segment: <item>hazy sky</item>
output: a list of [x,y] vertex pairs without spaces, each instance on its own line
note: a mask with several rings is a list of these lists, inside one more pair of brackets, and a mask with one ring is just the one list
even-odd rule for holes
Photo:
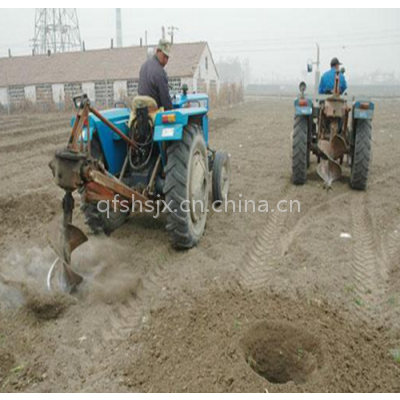
[[[348,76],[369,73],[377,69],[400,74],[400,10],[358,10],[270,9],[122,9],[123,41],[125,45],[139,44],[139,40],[147,29],[150,43],[156,43],[161,35],[161,26],[174,25],[180,29],[176,34],[176,41],[208,41],[215,60],[232,57],[249,58],[252,81],[278,76],[284,79],[299,79],[308,59],[316,56],[315,43],[320,42],[322,69],[326,69],[332,56],[337,56],[345,65]],[[34,33],[34,9],[0,9],[0,57],[6,56],[10,47],[13,55],[31,54],[31,43]],[[88,49],[109,47],[111,37],[115,37],[115,9],[78,9],[78,14],[82,37]]]

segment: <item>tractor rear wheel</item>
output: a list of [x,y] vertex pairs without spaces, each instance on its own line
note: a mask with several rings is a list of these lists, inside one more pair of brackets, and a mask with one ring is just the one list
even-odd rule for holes
[[351,171],[350,184],[353,189],[360,190],[366,190],[368,177],[371,154],[372,130],[371,120],[357,120],[354,135],[355,133],[355,138],[353,154],[351,158]]
[[[97,234],[104,233],[109,235],[118,228],[123,225],[129,215],[129,212],[123,212],[120,210],[114,211],[112,204],[109,204],[110,208],[109,213],[109,219],[106,212],[100,212],[97,207],[97,203],[89,203],[82,201],[81,205],[80,207],[85,217],[85,222],[89,227],[93,234]],[[104,154],[103,154],[99,139],[94,135],[91,144],[91,153],[93,157],[99,160],[104,164],[105,163]]]
[[207,151],[202,129],[199,125],[192,123],[185,127],[182,140],[170,143],[167,149],[167,164],[165,170],[166,175],[164,188],[165,200],[170,209],[167,218],[167,224],[166,228],[169,235],[172,246],[179,249],[188,249],[196,246],[204,232],[208,209],[208,166]]
[[302,185],[306,182],[307,178],[307,169],[308,169],[310,153],[308,147],[308,126],[309,126],[307,118],[300,116],[296,116],[294,122],[292,142],[292,180],[293,184],[298,185]]

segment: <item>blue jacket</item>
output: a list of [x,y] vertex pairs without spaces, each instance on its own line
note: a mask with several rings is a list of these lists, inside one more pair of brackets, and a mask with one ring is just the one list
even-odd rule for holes
[[[335,82],[335,76],[336,72],[335,68],[331,68],[330,70],[324,73],[321,79],[319,87],[319,94],[326,94],[333,93]],[[347,89],[347,85],[346,80],[343,74],[341,73],[340,73],[339,78],[340,80],[339,84],[340,90],[340,94],[341,94]]]

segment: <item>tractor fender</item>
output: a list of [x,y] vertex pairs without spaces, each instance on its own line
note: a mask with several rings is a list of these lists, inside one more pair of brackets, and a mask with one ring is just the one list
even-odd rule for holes
[[354,119],[363,120],[371,120],[373,119],[375,106],[373,102],[369,101],[357,101],[354,103],[353,110],[353,117]]
[[312,115],[313,111],[313,104],[311,99],[305,98],[296,98],[294,103],[295,111],[295,116],[308,116]]
[[195,108],[187,108],[179,109],[158,113],[155,118],[154,137],[154,141],[156,142],[175,141],[182,140],[184,128],[188,125],[191,120],[198,119],[201,121],[201,126],[203,129],[205,139],[207,144],[208,132],[208,126],[207,109],[203,107],[197,107]]

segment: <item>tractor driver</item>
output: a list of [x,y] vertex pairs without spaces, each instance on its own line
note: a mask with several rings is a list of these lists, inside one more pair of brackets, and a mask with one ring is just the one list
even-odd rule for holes
[[[341,64],[336,57],[331,60],[331,69],[323,74],[320,82],[319,89],[319,94],[332,94],[334,90],[335,84],[335,80],[336,72],[338,71]],[[340,72],[339,77],[339,89],[341,95],[347,89],[347,85],[346,80],[342,72]]]
[[167,64],[169,59],[171,47],[171,43],[162,38],[159,42],[156,53],[153,57],[149,58],[141,67],[139,77],[138,94],[142,96],[149,96],[155,100],[159,108],[163,107],[166,110],[171,110],[173,107],[171,98],[169,93],[168,78],[164,68]]

